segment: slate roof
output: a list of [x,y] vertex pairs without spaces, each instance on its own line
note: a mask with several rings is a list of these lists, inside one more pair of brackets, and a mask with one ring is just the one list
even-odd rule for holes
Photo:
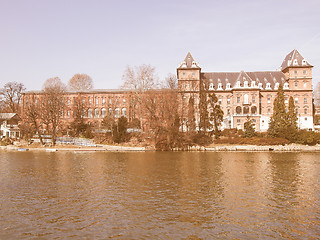
[[245,81],[248,81],[248,86],[250,87],[252,81],[255,81],[256,88],[259,85],[257,84],[262,83],[262,88],[266,88],[267,83],[270,83],[270,86],[273,90],[276,83],[280,83],[285,84],[285,76],[283,72],[279,71],[268,71],[248,72],[243,71],[239,72],[207,72],[201,73],[201,78],[208,81],[213,83],[215,89],[216,87],[217,89],[218,83],[222,83],[222,88],[225,89],[228,82],[232,88],[237,88],[237,81],[240,81],[240,86],[243,87]]
[[198,63],[196,62],[195,61],[190,52],[188,52],[184,60],[179,66],[179,68],[200,68]]
[[302,67],[306,66],[311,67],[313,66],[305,59],[303,57],[298,51],[298,50],[295,49],[289,53],[285,58],[281,66],[281,70],[283,70],[289,67]]

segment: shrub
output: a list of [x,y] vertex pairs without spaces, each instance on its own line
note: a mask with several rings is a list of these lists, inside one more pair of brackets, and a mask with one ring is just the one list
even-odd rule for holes
[[203,133],[199,133],[195,134],[192,138],[192,142],[199,145],[204,146],[209,144],[212,143],[212,137],[209,136]]
[[220,144],[236,144],[240,145],[244,144],[253,145],[285,145],[290,143],[291,142],[286,139],[282,138],[278,138],[262,137],[264,138],[258,137],[249,138],[235,137],[231,137],[227,138],[222,138],[218,140],[215,140],[215,143]]

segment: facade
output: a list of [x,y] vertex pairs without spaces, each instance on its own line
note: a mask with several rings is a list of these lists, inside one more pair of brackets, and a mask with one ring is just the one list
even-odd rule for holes
[[19,138],[20,136],[20,131],[18,125],[18,123],[20,119],[16,113],[0,113],[0,135],[1,137],[12,138]]
[[[206,84],[208,93],[215,93],[218,98],[224,114],[222,129],[234,128],[243,129],[247,116],[252,119],[257,131],[266,131],[268,128],[269,120],[273,113],[273,102],[276,96],[279,84],[283,84],[285,95],[285,101],[288,105],[290,95],[294,98],[298,120],[298,127],[301,129],[313,129],[312,77],[312,66],[297,50],[293,50],[285,58],[279,70],[275,71],[239,72],[203,72],[198,64],[189,52],[177,69],[178,90],[181,106],[180,105],[183,127],[187,114],[187,108],[190,96],[194,97],[195,118],[197,123],[199,123],[199,100],[200,84]],[[148,130],[148,123],[145,119],[146,114],[146,110],[141,107],[138,100],[144,93],[130,90],[117,90],[92,90],[77,92],[68,92],[64,94],[65,107],[62,113],[62,118],[66,123],[71,122],[74,118],[74,107],[77,100],[85,106],[83,110],[83,116],[86,122],[90,123],[97,129],[101,128],[101,122],[106,115],[111,116],[116,119],[122,116],[128,117],[129,122],[139,118],[142,130]],[[41,98],[41,92],[33,92],[24,93],[22,99],[22,119],[24,115],[28,101]]]
[[[178,83],[183,105],[187,105],[190,97],[194,97],[195,101],[195,109],[198,109],[199,101],[199,91],[200,84],[205,84],[209,93],[215,93],[224,112],[224,117],[222,129],[234,128],[243,129],[247,116],[251,118],[257,131],[267,131],[270,119],[273,113],[273,102],[277,94],[279,84],[283,85],[285,96],[285,102],[287,106],[291,95],[294,98],[298,120],[298,127],[301,129],[313,129],[312,77],[312,66],[302,56],[297,50],[294,50],[287,55],[278,71],[236,72],[202,72],[199,64],[195,61],[189,52],[185,59],[180,65],[177,70]],[[199,122],[199,110],[197,110],[196,118]]]

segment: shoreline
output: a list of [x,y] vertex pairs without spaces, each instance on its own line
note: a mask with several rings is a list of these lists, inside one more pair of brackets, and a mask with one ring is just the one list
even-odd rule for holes
[[[318,144],[314,146],[303,145],[297,144],[291,144],[287,145],[268,145],[264,146],[248,145],[213,145],[205,147],[201,146],[195,146],[191,147],[187,150],[183,150],[175,149],[172,151],[177,152],[179,151],[184,152],[320,152],[320,145]],[[106,145],[98,145],[95,147],[64,146],[46,147],[37,147],[19,146],[9,145],[7,146],[0,146],[0,150],[9,151],[18,151],[22,152],[31,151],[54,152],[113,152],[138,152],[157,151],[152,148],[140,147],[128,146]]]

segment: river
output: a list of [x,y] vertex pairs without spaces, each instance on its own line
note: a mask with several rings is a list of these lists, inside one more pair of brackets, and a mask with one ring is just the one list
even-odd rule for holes
[[164,152],[86,153],[58,152],[54,153],[34,152],[0,152],[0,239],[189,239],[320,239],[320,153],[281,153],[265,152],[261,153],[231,152]]

